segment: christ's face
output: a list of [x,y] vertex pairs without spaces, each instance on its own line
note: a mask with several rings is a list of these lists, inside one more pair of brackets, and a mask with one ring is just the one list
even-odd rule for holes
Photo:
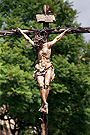
[[34,44],[38,47],[42,48],[43,46],[43,42],[41,41],[35,41]]

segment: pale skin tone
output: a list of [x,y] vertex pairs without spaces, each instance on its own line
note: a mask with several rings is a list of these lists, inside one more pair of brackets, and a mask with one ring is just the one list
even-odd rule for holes
[[[42,47],[38,50],[38,58],[39,58],[40,64],[41,67],[44,68],[45,67],[48,68],[46,73],[45,76],[39,76],[37,77],[37,80],[40,87],[40,93],[41,93],[41,96],[43,100],[43,103],[44,103],[44,108],[42,109],[42,107],[39,109],[39,111],[44,111],[44,112],[47,110],[48,107],[47,98],[50,90],[49,85],[50,84],[50,81],[52,76],[52,70],[50,66],[51,66],[51,62],[49,60],[50,59],[50,55],[51,55],[51,48],[55,43],[58,42],[64,35],[70,29],[68,29],[61,33],[60,35],[57,36],[53,41],[50,42],[42,43],[42,45],[41,45]],[[22,32],[22,30],[21,29],[17,27],[18,30],[20,31],[20,32],[24,37],[31,45],[35,47],[35,44],[34,41],[33,41],[26,34]],[[49,66],[50,68],[48,68]]]

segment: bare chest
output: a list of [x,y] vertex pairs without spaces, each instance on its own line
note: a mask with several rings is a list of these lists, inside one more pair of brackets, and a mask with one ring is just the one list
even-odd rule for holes
[[38,55],[39,60],[43,58],[41,57],[46,57],[44,58],[49,59],[51,54],[51,48],[48,47],[48,44],[44,44],[46,45],[42,45],[44,46],[39,50]]

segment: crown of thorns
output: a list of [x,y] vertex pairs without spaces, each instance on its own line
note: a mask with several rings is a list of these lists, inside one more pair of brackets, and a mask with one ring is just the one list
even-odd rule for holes
[[45,40],[43,36],[37,36],[39,35],[35,36],[32,40],[35,42],[40,42],[38,41],[45,42]]

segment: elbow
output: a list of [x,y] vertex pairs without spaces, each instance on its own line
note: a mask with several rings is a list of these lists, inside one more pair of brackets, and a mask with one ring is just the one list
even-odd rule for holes
[[56,41],[58,41],[63,37],[61,36],[59,37],[57,37]]
[[62,36],[60,38],[59,36],[56,40],[57,43],[60,39],[61,41]]

